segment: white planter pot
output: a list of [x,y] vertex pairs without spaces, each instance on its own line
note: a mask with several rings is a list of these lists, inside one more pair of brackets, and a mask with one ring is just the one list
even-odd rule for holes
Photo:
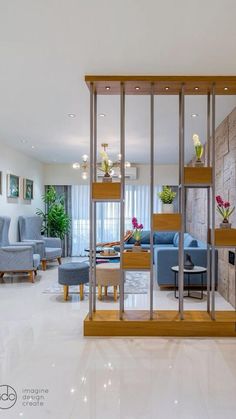
[[163,204],[162,202],[162,212],[165,213],[174,213],[174,207],[173,203],[171,204]]

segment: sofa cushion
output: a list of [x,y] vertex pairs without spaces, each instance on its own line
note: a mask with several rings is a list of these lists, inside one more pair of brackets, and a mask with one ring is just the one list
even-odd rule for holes
[[174,232],[158,232],[160,233],[155,232],[154,235],[154,244],[172,244],[173,246],[173,241],[175,234]]
[[[189,233],[184,233],[184,248],[193,247],[198,247],[198,241],[192,237]],[[175,247],[178,247],[179,241],[179,233],[176,233],[173,240],[173,243]]]

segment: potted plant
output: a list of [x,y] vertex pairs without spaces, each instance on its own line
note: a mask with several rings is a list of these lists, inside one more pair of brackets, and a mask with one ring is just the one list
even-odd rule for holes
[[221,223],[220,224],[220,228],[231,228],[231,223],[229,223],[229,218],[232,214],[236,208],[231,206],[230,202],[226,201],[223,201],[222,197],[219,194],[217,197],[216,195],[217,209],[217,210],[220,215],[223,219]]
[[163,186],[163,187],[162,191],[158,193],[158,195],[162,202],[162,212],[165,213],[172,213],[174,212],[174,208],[173,201],[176,195],[176,192],[173,192],[169,186]]
[[137,218],[135,217],[133,217],[132,220],[133,232],[132,236],[134,237],[135,241],[135,243],[132,250],[138,252],[136,251],[140,252],[142,250],[141,247],[141,241],[143,226],[143,224],[138,224]]
[[100,153],[102,160],[101,165],[102,166],[98,168],[104,173],[103,180],[103,182],[112,182],[112,176],[111,176],[113,164],[111,160],[110,161],[107,152],[104,150],[103,149]]
[[36,209],[36,214],[43,218],[43,233],[50,237],[59,237],[60,239],[64,239],[65,235],[69,232],[71,223],[70,217],[66,214],[64,203],[64,196],[58,194],[53,186],[50,186],[46,192],[42,197],[44,203],[46,208],[45,212],[40,209]]
[[192,138],[193,140],[195,151],[196,158],[195,165],[197,167],[202,167],[204,164],[201,159],[203,154],[203,150],[204,150],[203,146],[200,140],[198,135],[196,134],[194,134]]

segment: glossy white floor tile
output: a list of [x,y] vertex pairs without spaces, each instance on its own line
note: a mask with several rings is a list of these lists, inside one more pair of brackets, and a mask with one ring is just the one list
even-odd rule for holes
[[[21,282],[6,280],[5,284],[0,284],[0,385],[9,384],[17,391],[18,400],[12,408],[4,411],[0,409],[0,418],[44,419],[48,418],[63,419],[164,419],[231,419],[235,418],[236,404],[236,339],[195,339],[127,338],[105,339],[84,338],[82,330],[83,320],[88,310],[88,298],[80,303],[79,296],[73,294],[68,302],[64,302],[62,296],[45,294],[42,292],[57,280],[57,268],[52,268],[40,274],[35,284],[31,284],[22,278]],[[42,407],[22,406],[22,389],[39,389],[48,390]],[[163,292],[155,290],[155,306],[161,308],[176,308],[178,303],[174,298],[172,291]],[[126,308],[148,308],[148,294],[146,295],[132,295],[126,298]],[[110,298],[98,304],[100,308],[108,308],[119,307]],[[185,308],[201,307],[205,302],[185,300]],[[223,309],[233,309],[218,294],[216,303]]]

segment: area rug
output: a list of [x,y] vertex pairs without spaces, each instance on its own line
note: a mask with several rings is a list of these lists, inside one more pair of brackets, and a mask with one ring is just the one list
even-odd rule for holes
[[[149,283],[149,272],[126,272],[125,281],[125,294],[147,294]],[[58,295],[63,293],[63,286],[57,283],[53,283],[51,287],[48,288],[43,291],[44,294],[54,294]],[[70,294],[77,293],[79,292],[78,286],[70,286],[70,291],[69,289]],[[85,294],[88,294],[89,290],[87,283],[84,288]],[[112,287],[108,287],[108,294],[113,292]]]

